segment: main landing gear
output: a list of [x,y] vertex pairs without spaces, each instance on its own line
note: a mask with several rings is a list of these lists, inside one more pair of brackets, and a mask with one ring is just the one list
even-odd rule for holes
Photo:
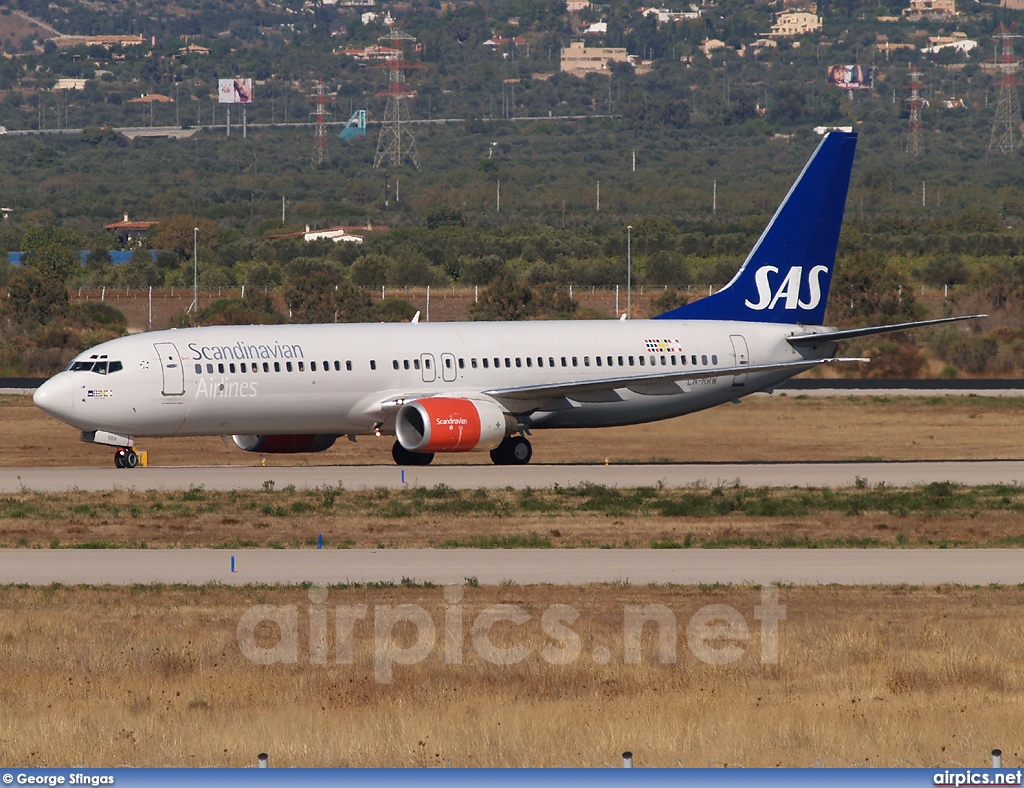
[[396,440],[392,449],[392,455],[395,462],[398,466],[426,466],[430,464],[434,457],[434,453],[428,452],[415,452],[406,449]]
[[507,436],[499,446],[490,452],[490,457],[495,465],[524,465],[529,463],[532,456],[532,447],[529,441],[523,436]]
[[115,450],[114,461],[115,466],[120,469],[127,468],[129,469],[137,467],[139,460],[139,456],[132,447],[120,447]]

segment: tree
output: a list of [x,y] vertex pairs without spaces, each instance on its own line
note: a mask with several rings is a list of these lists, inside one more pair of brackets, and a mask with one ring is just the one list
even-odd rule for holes
[[275,306],[269,294],[258,292],[249,295],[245,298],[217,299],[199,313],[198,322],[204,325],[262,325],[283,323],[285,319]]
[[474,320],[523,320],[536,313],[535,294],[530,287],[510,273],[504,273],[495,279],[480,296],[480,301],[469,308],[469,317]]
[[80,250],[82,246],[82,239],[79,234],[66,228],[55,226],[41,226],[28,229],[22,237],[22,246],[25,252],[24,264],[46,277],[65,284],[80,271]]
[[198,241],[204,249],[211,249],[217,246],[219,235],[218,228],[212,220],[184,214],[180,214],[160,223],[152,236],[152,245],[156,248],[175,252],[181,257],[192,258],[194,243],[194,228],[199,228]]
[[14,320],[24,325],[33,325],[42,326],[66,314],[68,309],[68,295],[66,287],[62,283],[35,270],[23,268],[12,277],[9,286],[10,295],[7,301],[7,310]]
[[290,311],[292,323],[366,322],[371,319],[372,302],[369,294],[347,282],[336,283],[330,272],[321,267],[292,278],[285,292],[285,301]]
[[371,253],[361,257],[353,263],[350,269],[350,276],[353,283],[360,286],[378,288],[388,283],[389,275],[394,261],[387,255]]

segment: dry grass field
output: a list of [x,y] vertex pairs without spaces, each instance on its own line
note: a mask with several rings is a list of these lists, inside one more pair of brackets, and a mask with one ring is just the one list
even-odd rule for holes
[[[737,405],[727,405],[669,421],[620,428],[538,431],[533,434],[534,463],[706,462],[855,460],[869,458],[892,460],[1011,459],[1024,457],[1024,400],[983,397],[841,397],[772,396],[756,395]],[[38,466],[112,466],[112,449],[81,443],[77,431],[46,416],[24,396],[0,397],[0,465],[7,467]],[[226,447],[219,438],[142,439],[138,448],[148,450],[154,465],[259,465],[262,456]],[[336,464],[391,464],[391,438],[361,438],[354,444],[342,439],[328,452],[310,455],[268,455],[267,464],[329,465]],[[435,457],[436,464],[491,462],[485,452]]]
[[[988,751],[1000,746],[1010,767],[1022,762],[1019,731],[1024,724],[1024,637],[1021,588],[779,589],[787,618],[780,624],[778,664],[763,664],[756,588],[570,587],[465,587],[462,601],[447,606],[441,588],[331,588],[325,603],[328,636],[323,664],[310,663],[311,592],[298,588],[1,588],[0,593],[0,745],[7,763],[23,765],[252,766],[259,751],[271,753],[271,766],[617,766],[622,750],[632,749],[640,766],[747,766],[866,765],[985,765]],[[243,613],[254,604],[296,606],[298,660],[293,664],[253,664],[241,652],[236,633]],[[702,663],[688,647],[687,629],[698,610],[709,604],[733,606],[748,629],[737,661],[722,666]],[[678,627],[675,663],[660,665],[655,625],[644,630],[640,664],[625,664],[624,613],[627,605],[667,605]],[[385,657],[426,635],[408,624],[380,629],[380,621],[401,604],[421,606],[436,627],[436,641],[417,664],[394,664],[391,684],[374,680]],[[514,605],[531,617],[524,624],[496,623],[489,642],[500,648],[526,647],[525,660],[500,666],[483,660],[472,636],[482,610],[493,604]],[[567,638],[546,635],[539,620],[549,605],[570,605],[580,617],[566,626],[580,638],[580,657],[566,665],[550,664]],[[353,629],[352,664],[337,661],[333,634],[337,607],[367,605],[366,619]],[[257,646],[273,647],[278,632],[266,623],[256,629]],[[454,637],[446,640],[446,610]]]

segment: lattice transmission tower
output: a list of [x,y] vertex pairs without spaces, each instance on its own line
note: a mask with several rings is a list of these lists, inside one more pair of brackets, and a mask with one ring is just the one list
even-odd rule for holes
[[330,97],[325,91],[322,77],[318,82],[311,99],[316,106],[312,114],[315,120],[315,126],[312,155],[312,163],[316,166],[322,165],[325,159],[327,146],[326,104],[330,101]]
[[1013,54],[1013,39],[1022,37],[1011,33],[1004,25],[1000,25],[998,36],[1001,40],[1001,52],[991,61],[998,64],[1001,73],[999,84],[999,97],[990,139],[989,152],[997,151],[1003,154],[1010,154],[1020,145],[1021,135],[1021,108],[1017,91],[1018,82],[1016,74],[1020,59]]
[[413,69],[424,69],[424,65],[404,59],[404,50],[407,42],[414,42],[415,38],[399,29],[394,29],[387,36],[380,38],[379,42],[390,50],[387,58],[382,64],[372,67],[388,69],[389,87],[376,95],[388,98],[374,161],[373,168],[401,164],[406,157],[418,171],[420,166],[414,137],[411,132],[408,101],[418,94],[407,85],[406,71]]
[[907,100],[909,104],[908,142],[907,151],[909,155],[919,156],[921,152],[920,135],[920,111],[922,104],[919,91],[924,85],[920,81],[922,74],[915,70],[909,74],[911,81],[908,87],[912,93]]

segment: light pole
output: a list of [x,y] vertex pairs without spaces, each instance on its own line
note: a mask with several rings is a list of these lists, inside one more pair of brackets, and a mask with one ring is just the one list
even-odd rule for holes
[[631,231],[632,227],[627,225],[627,319],[631,319]]
[[194,251],[193,255],[194,267],[194,296],[193,305],[197,316],[198,313],[198,276],[197,253],[197,240],[199,229],[197,226],[194,230]]

